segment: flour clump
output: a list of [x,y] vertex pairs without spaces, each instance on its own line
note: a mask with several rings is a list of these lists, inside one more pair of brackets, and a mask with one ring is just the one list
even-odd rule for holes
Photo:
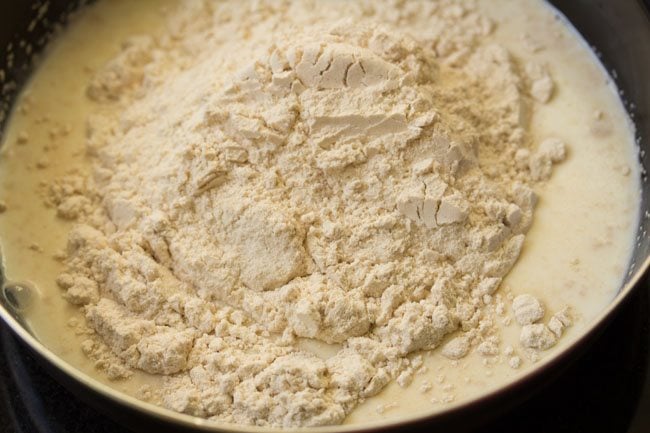
[[[324,3],[270,2],[187,2],[186,8],[170,14],[169,34],[134,38],[123,45],[122,52],[95,76],[87,91],[97,109],[88,126],[88,152],[95,165],[93,176],[74,189],[53,185],[59,216],[79,222],[69,237],[65,272],[58,280],[69,301],[82,307],[99,346],[107,349],[123,368],[166,376],[166,386],[153,392],[153,400],[176,411],[233,423],[287,427],[339,424],[355,406],[394,380],[407,384],[415,371],[413,353],[442,346],[445,357],[459,360],[475,347],[485,357],[499,351],[486,307],[521,253],[536,203],[533,182],[547,180],[553,165],[565,158],[564,144],[554,139],[538,146],[528,132],[528,110],[551,98],[552,82],[547,72],[536,71],[532,98],[525,91],[529,79],[506,48],[482,41],[490,35],[492,24],[469,7],[460,15],[451,12],[459,3],[410,1],[408,15],[398,1],[376,10],[373,2],[346,2],[339,12],[323,15]],[[547,349],[563,326],[557,317],[550,329],[525,317],[526,346]],[[338,346],[336,354],[325,359],[300,347],[302,337]]]

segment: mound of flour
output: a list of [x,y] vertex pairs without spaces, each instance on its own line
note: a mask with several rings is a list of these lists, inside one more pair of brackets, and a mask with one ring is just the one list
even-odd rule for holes
[[[171,15],[167,33],[160,37],[140,36],[125,42],[121,53],[94,76],[87,94],[96,104],[96,113],[88,120],[88,151],[95,164],[92,178],[70,177],[51,187],[51,199],[61,217],[79,221],[69,237],[65,272],[57,279],[69,302],[80,305],[95,336],[84,343],[84,351],[116,379],[135,369],[166,376],[166,387],[152,391],[151,399],[177,411],[235,423],[291,427],[337,424],[359,403],[399,376],[403,382],[422,363],[416,352],[433,349],[452,339],[443,353],[458,359],[472,349],[498,345],[493,296],[520,254],[537,199],[531,183],[548,179],[553,164],[565,158],[564,144],[553,138],[534,144],[527,132],[532,105],[550,100],[554,83],[541,65],[522,65],[503,48],[486,42],[493,26],[463,2],[390,2],[375,11],[373,2],[343,2],[336,9],[328,2],[265,2],[189,2]],[[304,338],[338,345],[335,355],[325,359],[301,347]]]

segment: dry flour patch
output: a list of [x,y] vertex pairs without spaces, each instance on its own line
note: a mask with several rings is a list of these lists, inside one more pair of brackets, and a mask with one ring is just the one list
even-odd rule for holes
[[[87,150],[95,165],[92,178],[73,175],[51,186],[50,201],[60,217],[80,222],[69,236],[65,273],[57,280],[69,301],[82,307],[94,336],[83,349],[116,379],[135,369],[166,376],[164,388],[146,391],[149,399],[177,411],[229,422],[290,427],[337,424],[364,399],[379,393],[392,379],[406,387],[423,364],[416,352],[442,347],[443,356],[456,360],[475,350],[487,359],[498,355],[499,343],[494,296],[520,254],[536,202],[533,182],[546,180],[566,153],[563,142],[552,137],[540,144],[530,139],[527,126],[532,108],[553,98],[553,81],[543,66],[520,64],[505,48],[486,42],[493,27],[466,2],[390,2],[378,9],[371,1],[342,2],[337,9],[324,2],[189,2],[178,12],[170,12],[168,32],[161,37],[139,36],[124,42],[121,53],[96,74],[87,90],[97,109],[88,121]],[[547,325],[536,323],[545,313],[526,298],[513,305],[526,348],[548,349],[570,323],[567,315],[555,315]],[[299,347],[299,337],[339,345],[336,354],[325,359]],[[513,355],[509,362],[516,369],[521,359]]]

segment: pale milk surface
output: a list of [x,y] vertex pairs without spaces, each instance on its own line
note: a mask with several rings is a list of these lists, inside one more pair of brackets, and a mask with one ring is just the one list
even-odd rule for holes
[[[541,139],[550,135],[562,139],[569,147],[568,159],[556,168],[550,181],[539,191],[540,199],[522,255],[500,290],[504,294],[531,293],[547,304],[547,316],[569,304],[573,308],[575,322],[554,348],[543,353],[542,359],[556,355],[587,330],[595,317],[608,305],[620,287],[630,257],[639,210],[639,174],[633,130],[615,88],[587,45],[540,0],[491,0],[478,3],[481,10],[498,24],[491,38],[508,48],[518,58],[547,64],[557,86],[551,103],[536,108],[532,118],[532,132]],[[84,171],[89,169],[84,154],[84,124],[90,108],[84,90],[93,72],[119,51],[119,42],[133,34],[159,32],[166,6],[174,4],[174,0],[137,1],[116,0],[101,2],[89,8],[53,44],[29,83],[5,132],[0,165],[0,195],[9,208],[0,218],[0,235],[4,264],[9,281],[27,283],[38,292],[27,313],[32,327],[47,347],[72,365],[116,389],[135,394],[144,383],[155,385],[160,379],[139,373],[127,381],[111,382],[95,370],[79,349],[84,336],[74,334],[68,324],[84,320],[76,308],[66,303],[54,281],[63,267],[54,257],[65,245],[70,224],[57,219],[53,210],[45,208],[38,192],[43,184],[69,172],[72,166]],[[424,355],[425,367],[405,389],[392,382],[384,391],[359,406],[345,422],[356,423],[428,413],[458,404],[505,385],[535,367],[519,346],[519,326],[504,324],[501,351],[510,344],[523,361],[520,369],[511,368],[505,355],[487,359],[473,353],[459,361],[450,362],[435,351]],[[324,356],[332,350],[321,345],[304,344]],[[65,137],[50,139],[60,128],[71,131]],[[27,144],[18,144],[20,135],[27,135]]]

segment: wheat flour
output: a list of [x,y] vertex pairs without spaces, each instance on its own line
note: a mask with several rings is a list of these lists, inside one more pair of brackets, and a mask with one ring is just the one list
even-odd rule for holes
[[[443,355],[457,360],[473,350],[488,358],[498,352],[495,293],[520,254],[536,202],[533,184],[550,178],[553,165],[566,157],[565,144],[552,137],[538,144],[527,133],[530,108],[553,98],[553,82],[544,65],[522,64],[503,47],[485,42],[493,25],[475,12],[469,2],[390,1],[377,8],[374,1],[331,3],[263,0],[240,2],[190,1],[169,14],[168,32],[161,37],[137,36],[124,43],[120,54],[95,75],[87,90],[97,109],[88,121],[87,148],[95,166],[91,177],[76,173],[50,186],[48,198],[61,218],[79,221],[69,236],[65,272],[57,280],[69,301],[82,307],[93,335],[81,349],[114,379],[127,377],[133,369],[166,376],[164,388],[147,390],[147,398],[179,412],[235,423],[289,427],[337,424],[358,404],[393,380],[406,387],[422,364],[416,353],[443,345]],[[518,299],[515,306],[525,348],[548,349],[570,323],[567,313],[554,316],[547,326],[539,322],[545,314],[538,300]],[[298,347],[298,337],[340,345],[337,353],[326,360]],[[513,355],[509,364],[518,368],[522,360]]]

